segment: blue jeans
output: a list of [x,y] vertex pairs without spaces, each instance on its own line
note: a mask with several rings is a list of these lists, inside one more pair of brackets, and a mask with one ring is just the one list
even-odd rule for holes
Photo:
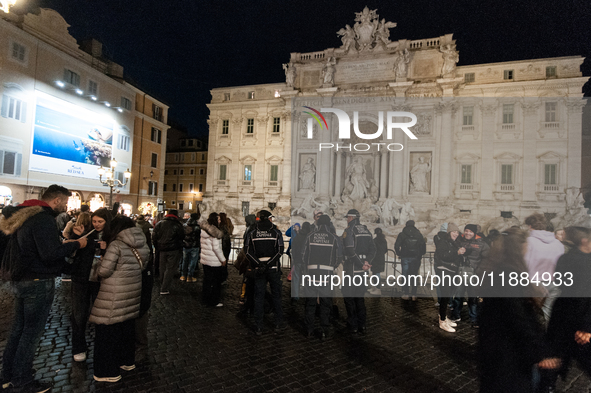
[[195,272],[196,267],[200,258],[200,250],[199,246],[194,248],[183,248],[183,258],[181,266],[181,275],[187,277],[193,277]]
[[460,318],[462,307],[463,309],[463,298],[465,293],[467,292],[468,300],[468,310],[471,323],[478,324],[478,297],[477,297],[473,287],[461,285],[456,287],[455,293],[452,302],[453,309],[452,314],[452,319],[456,319]]
[[33,382],[32,366],[36,350],[43,335],[55,294],[55,281],[53,278],[34,281],[12,282],[12,290],[15,296],[15,314],[10,336],[7,343],[3,357],[3,377],[5,381],[10,381],[17,387]]
[[[408,275],[418,275],[421,263],[421,257],[402,257],[401,260],[402,275],[406,277],[406,284],[403,288],[403,294],[406,295],[416,296],[417,290],[416,285],[410,285]],[[413,284],[416,280],[412,280]]]
[[280,268],[267,270],[263,275],[254,277],[254,316],[256,327],[260,329],[263,329],[264,309],[265,295],[267,282],[269,282],[272,296],[275,324],[278,325],[283,322],[283,314],[281,302],[281,291],[282,289],[281,272]]

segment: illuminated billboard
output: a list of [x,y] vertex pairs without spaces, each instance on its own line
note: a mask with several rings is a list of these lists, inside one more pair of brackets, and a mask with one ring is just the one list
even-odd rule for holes
[[44,93],[37,92],[35,111],[35,120],[33,125],[32,146],[29,164],[29,170],[39,172],[93,179],[98,178],[97,169],[101,166],[109,167],[109,162],[112,156],[113,143],[118,125],[113,118],[85,109]]

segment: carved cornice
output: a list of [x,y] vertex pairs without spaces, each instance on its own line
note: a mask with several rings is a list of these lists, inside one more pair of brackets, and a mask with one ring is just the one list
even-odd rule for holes
[[587,104],[587,100],[583,99],[568,99],[565,103],[566,106],[569,114],[573,114],[580,113],[582,112],[582,108]]
[[519,103],[522,109],[524,115],[537,115],[539,108],[541,104],[539,101],[526,101]]

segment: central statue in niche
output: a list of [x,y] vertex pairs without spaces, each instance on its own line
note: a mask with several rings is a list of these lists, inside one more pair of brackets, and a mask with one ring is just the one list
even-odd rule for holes
[[363,158],[359,156],[355,158],[346,170],[346,177],[347,183],[346,188],[351,191],[349,196],[353,201],[365,198],[369,196],[369,189],[370,185],[367,179],[367,175],[365,167],[363,163]]

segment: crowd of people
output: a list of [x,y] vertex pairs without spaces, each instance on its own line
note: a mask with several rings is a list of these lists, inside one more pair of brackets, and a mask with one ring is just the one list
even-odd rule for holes
[[[47,392],[52,384],[33,380],[32,365],[55,294],[55,277],[66,274],[71,281],[71,343],[74,362],[85,362],[88,353],[87,324],[95,324],[94,359],[94,380],[106,382],[120,381],[123,372],[135,369],[136,357],[147,350],[148,318],[155,276],[159,276],[159,296],[170,296],[176,276],[183,284],[195,283],[203,266],[202,303],[213,308],[223,308],[223,286],[227,282],[234,224],[225,213],[211,213],[205,218],[194,212],[183,221],[176,210],[170,210],[157,224],[143,214],[132,218],[119,214],[117,206],[91,211],[85,206],[73,215],[65,213],[70,192],[64,187],[52,184],[39,199],[4,208],[0,222],[1,279],[11,282],[15,306],[15,315],[2,363],[2,389],[12,392]],[[434,238],[434,269],[441,282],[437,287],[439,326],[445,332],[454,333],[462,319],[462,307],[467,299],[469,323],[479,334],[479,366],[482,392],[554,392],[557,378],[565,375],[574,359],[591,376],[591,236],[590,228],[568,227],[553,231],[543,214],[535,213],[525,219],[526,230],[515,226],[502,232],[491,230],[486,237],[477,224],[466,224],[462,230],[454,223],[444,223]],[[284,235],[273,222],[273,214],[265,209],[245,218],[247,226],[234,263],[243,277],[240,293],[241,315],[253,317],[253,333],[261,336],[265,331],[265,313],[272,310],[275,333],[285,330],[282,297],[282,254],[289,255],[292,305],[304,298],[304,335],[323,340],[333,335],[334,318],[339,318],[331,277],[345,274],[351,279],[338,285],[344,299],[348,335],[367,334],[366,294],[381,296],[388,245],[383,228],[367,229],[358,210],[352,209],[346,214],[347,228],[338,236],[330,216],[317,209],[313,222],[294,223],[285,234],[290,244],[284,251]],[[394,250],[400,260],[402,277],[419,276],[427,240],[410,219],[396,238]],[[400,297],[405,301],[418,301],[416,281],[406,280]],[[492,278],[475,287],[465,280],[458,284],[447,277],[470,277],[474,275]],[[511,278],[500,289],[492,277]],[[366,276],[376,278],[368,286]]]

